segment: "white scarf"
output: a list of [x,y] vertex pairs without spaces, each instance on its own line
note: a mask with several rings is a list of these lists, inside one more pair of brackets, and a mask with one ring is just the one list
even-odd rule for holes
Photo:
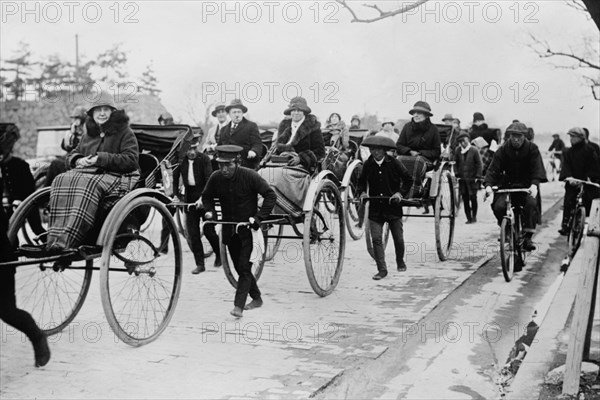
[[462,145],[461,148],[461,154],[464,154],[468,152],[471,147],[471,146],[470,142],[467,146],[468,147],[462,148]]

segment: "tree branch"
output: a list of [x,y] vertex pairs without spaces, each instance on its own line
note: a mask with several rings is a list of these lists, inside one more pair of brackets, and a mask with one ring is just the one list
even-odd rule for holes
[[378,21],[387,18],[393,17],[404,13],[411,10],[419,7],[423,4],[429,0],[416,0],[413,4],[405,5],[399,8],[389,11],[385,11],[381,9],[377,5],[373,4],[363,4],[363,7],[371,8],[375,10],[379,13],[379,16],[371,18],[360,18],[357,14],[353,7],[349,5],[347,0],[334,0],[339,4],[346,9],[352,16],[351,22],[366,23],[370,23]]

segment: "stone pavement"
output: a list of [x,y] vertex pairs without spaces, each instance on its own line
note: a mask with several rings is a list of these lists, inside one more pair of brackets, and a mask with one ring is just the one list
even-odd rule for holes
[[[183,286],[177,309],[169,327],[156,342],[135,349],[118,341],[105,320],[99,298],[98,273],[94,277],[88,297],[79,315],[67,329],[51,338],[52,360],[44,369],[34,369],[31,346],[24,337],[5,325],[1,324],[0,389],[2,398],[303,398],[320,393],[349,367],[379,358],[478,269],[480,258],[494,255],[497,250],[497,229],[488,203],[480,204],[479,224],[465,226],[462,211],[457,219],[454,249],[448,262],[440,263],[436,257],[433,220],[409,219],[405,224],[408,271],[402,274],[392,270],[386,279],[375,283],[370,277],[377,271],[366,250],[364,239],[354,242],[348,237],[344,267],[339,285],[329,297],[321,298],[312,292],[305,273],[300,242],[284,241],[274,260],[266,265],[259,283],[265,302],[264,308],[246,312],[240,321],[230,316],[234,291],[227,282],[221,269],[208,268],[207,272],[197,276],[189,274],[193,267],[192,257],[185,245]],[[549,183],[542,186],[545,208],[554,203],[563,193],[559,183]],[[394,259],[391,239],[387,251],[388,262]]]

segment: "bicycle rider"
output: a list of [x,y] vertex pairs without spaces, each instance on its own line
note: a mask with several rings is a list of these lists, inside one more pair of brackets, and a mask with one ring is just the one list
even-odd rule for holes
[[[589,180],[595,183],[600,183],[600,162],[593,148],[586,140],[584,129],[576,127],[569,130],[567,133],[570,137],[571,147],[563,152],[563,165],[559,179],[561,181],[566,181],[565,190],[562,224],[559,233],[564,236],[568,236],[569,232],[571,210],[575,207],[580,184],[572,179]],[[584,191],[583,202],[586,209],[586,215],[589,215],[592,199],[600,197],[600,194],[597,188],[590,186],[585,186]]]
[[[523,207],[523,214],[522,219],[524,235],[523,248],[527,251],[532,251],[536,249],[532,241],[532,237],[535,232],[536,224],[541,222],[541,197],[539,191],[539,183],[547,182],[546,173],[538,146],[524,138],[528,131],[525,124],[518,122],[510,124],[506,131],[510,139],[496,152],[486,174],[484,182],[486,193],[486,198],[492,194],[492,187],[497,186],[501,188],[528,188],[530,193],[515,193],[512,197],[512,204]],[[492,208],[499,225],[506,214],[506,205],[505,196],[494,196]]]

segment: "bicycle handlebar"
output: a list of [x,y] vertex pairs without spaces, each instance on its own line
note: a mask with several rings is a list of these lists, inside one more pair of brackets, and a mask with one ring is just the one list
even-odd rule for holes
[[531,191],[530,190],[526,188],[512,189],[506,189],[492,188],[492,190],[496,193],[502,194],[503,193],[528,193]]

